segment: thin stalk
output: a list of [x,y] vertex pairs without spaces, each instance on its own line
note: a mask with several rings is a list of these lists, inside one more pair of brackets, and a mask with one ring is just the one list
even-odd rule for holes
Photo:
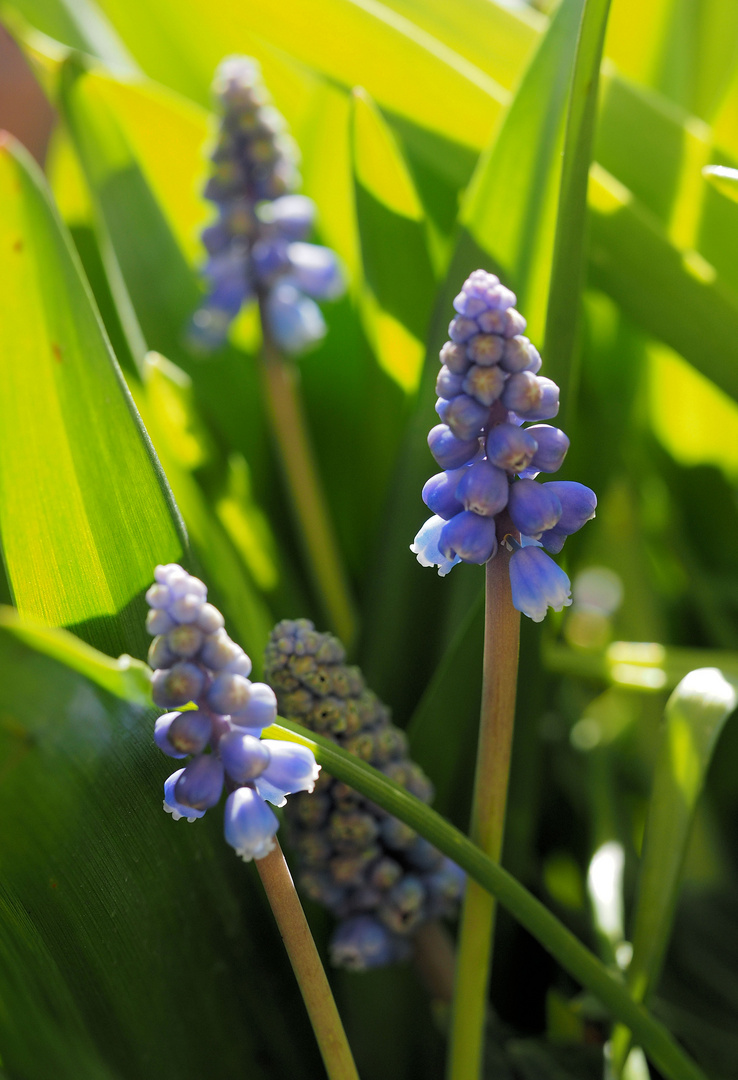
[[[519,646],[520,614],[513,608],[508,567],[511,553],[501,545],[498,554],[486,564],[486,600],[482,700],[470,832],[470,837],[494,862],[499,862],[502,848],[513,732]],[[495,914],[495,898],[475,881],[469,880],[462,909],[448,1067],[449,1080],[477,1080],[481,1076],[487,1006],[487,993],[491,964]]]
[[292,965],[328,1075],[329,1080],[360,1080],[336,1005],[289,870],[278,842],[273,851],[255,863]]
[[299,372],[294,362],[282,356],[264,330],[262,375],[270,422],[314,583],[336,634],[350,647],[356,632],[356,620],[353,603],[324,493],[320,481],[299,392]]
[[437,1012],[442,1011],[446,1016],[453,997],[455,958],[454,944],[447,930],[439,921],[433,920],[421,925],[415,934],[413,942],[413,958],[414,964]]

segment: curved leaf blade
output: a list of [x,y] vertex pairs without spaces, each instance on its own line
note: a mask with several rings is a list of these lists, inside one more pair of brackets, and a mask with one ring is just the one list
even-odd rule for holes
[[[714,750],[725,723],[738,705],[738,685],[717,668],[701,668],[691,672],[682,679],[667,702],[645,829],[632,936],[633,954],[626,977],[634,999],[639,1002],[647,1000],[659,976],[674,917],[680,877],[696,807]],[[624,1062],[630,1042],[628,1033],[619,1028],[613,1035],[613,1056],[616,1068]]]
[[318,762],[331,774],[349,785],[413,828],[447,855],[496,898],[570,973],[593,993],[617,1019],[628,1016],[627,1024],[638,1028],[639,1043],[669,1080],[706,1080],[703,1072],[679,1047],[665,1028],[633,1000],[624,986],[572,933],[511,875],[435,811],[377,770],[326,739],[291,721],[278,717],[278,723],[264,730],[265,737],[281,738],[298,742],[312,749]]
[[0,228],[0,292],[4,300],[5,349],[0,360],[4,391],[0,404],[0,533],[11,588],[19,610],[52,625],[75,626],[84,637],[115,653],[144,651],[142,591],[148,586],[154,563],[181,559],[185,548],[184,532],[170,490],[119,371],[70,242],[50,202],[40,173],[19,145],[7,140],[0,148],[0,193],[5,211]]

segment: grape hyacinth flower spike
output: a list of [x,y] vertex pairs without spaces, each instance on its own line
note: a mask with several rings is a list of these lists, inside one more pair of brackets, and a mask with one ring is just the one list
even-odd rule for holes
[[[314,796],[292,799],[286,811],[292,845],[299,861],[298,881],[308,896],[326,906],[339,921],[328,948],[334,965],[363,971],[407,958],[414,933],[431,919],[455,913],[463,885],[463,872],[411,829],[344,784],[324,774],[318,779]],[[376,767],[426,803],[432,799],[432,786],[420,768],[409,759],[405,734],[391,723],[388,710],[365,685],[360,669],[346,665],[344,645],[331,634],[316,632],[311,621],[283,621],[274,628],[265,652],[265,677],[276,691],[281,714],[336,742],[339,746]]]
[[146,628],[154,637],[149,650],[154,703],[169,710],[156,721],[154,740],[163,753],[178,760],[191,756],[190,762],[170,775],[164,785],[164,808],[176,820],[194,821],[218,803],[225,787],[225,839],[245,861],[263,858],[273,849],[279,821],[266,803],[283,806],[288,794],[313,790],[320,770],[311,751],[297,744],[261,738],[262,730],[274,722],[277,712],[277,698],[268,684],[250,682],[251,660],[225,632],[223,615],[207,600],[207,587],[177,564],[169,564],[155,568],[155,582],[145,595],[150,606]]
[[557,385],[539,374],[541,357],[524,333],[526,322],[514,306],[517,297],[492,274],[480,269],[470,275],[453,303],[457,313],[449,327],[449,338],[440,351],[441,368],[436,385],[439,422],[428,435],[428,445],[441,470],[423,487],[422,498],[434,515],[422,526],[411,547],[421,565],[436,566],[442,576],[460,561],[483,564],[495,557],[500,543],[512,551],[509,568],[513,607],[539,623],[550,607],[558,611],[571,603],[569,579],[545,552],[560,553],[566,539],[595,515],[596,496],[587,486],[571,481],[536,482],[539,475],[558,472],[570,444],[567,436],[558,428],[539,422],[555,418],[560,405]]
[[222,118],[210,155],[211,172],[203,195],[217,207],[217,219],[205,228],[201,237],[209,255],[203,271],[208,287],[207,297],[192,319],[189,334],[192,345],[206,353],[224,344],[230,325],[246,302],[258,299],[266,333],[284,353],[299,354],[318,342],[325,334],[325,322],[315,300],[332,300],[343,294],[345,283],[340,261],[331,249],[305,242],[315,220],[316,205],[306,196],[295,193],[300,184],[298,147],[287,131],[285,119],[271,103],[256,60],[234,55],[222,61],[214,76],[213,93]]

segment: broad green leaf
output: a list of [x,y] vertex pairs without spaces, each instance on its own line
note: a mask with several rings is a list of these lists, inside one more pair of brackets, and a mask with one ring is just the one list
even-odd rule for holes
[[[303,1080],[320,1075],[320,1064],[289,965],[253,868],[241,863],[222,837],[222,810],[216,809],[195,826],[173,821],[161,808],[162,782],[173,767],[152,744],[153,712],[109,694],[112,661],[56,635],[5,626],[0,631],[0,812],[6,825],[0,836],[0,957],[0,1043],[3,1067],[14,1080],[104,1080],[198,1080],[207,1075],[290,1076]],[[52,636],[77,670],[49,657]],[[79,672],[82,666],[94,676],[92,683]]]
[[647,387],[650,422],[658,439],[676,461],[684,465],[711,464],[722,470],[732,483],[738,478],[738,404],[671,350],[655,342],[648,350],[648,372]]
[[424,345],[435,284],[425,241],[422,204],[394,137],[366,92],[356,91],[353,97],[352,128],[354,186],[364,279],[362,301],[365,325],[380,365],[408,393],[415,392],[421,375],[425,351]]
[[[653,86],[658,78],[660,51],[665,40],[667,27],[674,5],[674,0],[653,0],[646,9],[638,6],[637,0],[618,0],[614,5],[607,35],[605,50],[607,55],[624,75],[638,82]],[[639,33],[633,34],[634,19],[638,22]]]
[[[710,120],[723,99],[733,71],[738,47],[738,12],[731,0],[655,0],[645,9],[634,0],[621,0],[613,6],[612,24],[608,33],[606,52],[623,74],[658,91],[698,116]],[[637,23],[638,34],[632,33]]]
[[0,406],[0,531],[9,580],[18,610],[52,625],[74,626],[85,637],[116,652],[140,653],[144,647],[142,591],[148,586],[155,563],[182,559],[185,539],[169,488],[117,368],[71,244],[49,201],[41,175],[18,145],[6,141],[0,149],[0,181],[4,213],[0,229],[0,243],[6,253],[0,271],[4,309],[3,394]]
[[671,243],[654,217],[636,201],[631,193],[596,164],[590,172],[589,199],[591,214],[591,281],[612,296],[630,318],[674,349],[732,397],[738,397],[738,366],[729,360],[738,357],[738,295],[719,277],[715,267],[696,251],[680,249]]
[[[103,0],[101,7],[148,75],[188,93],[183,76],[189,75],[188,85],[199,83],[198,100],[204,100],[214,68],[223,56],[237,51],[256,55],[263,63],[271,51],[264,43],[274,46],[304,65],[347,88],[363,85],[380,105],[424,127],[476,148],[484,144],[506,98],[505,91],[491,78],[419,27],[376,0],[300,0],[292,4],[288,20],[275,0],[248,7],[229,0],[214,9],[197,0],[183,8],[172,0],[162,0],[143,6],[140,0]],[[209,27],[203,36],[202,25]]]
[[452,4],[439,0],[388,0],[388,6],[452,48],[458,54],[492,77],[505,88],[514,88],[547,26],[546,18],[532,7],[522,6],[514,8],[493,0],[457,0]]
[[458,287],[464,274],[478,264],[482,252],[504,276],[505,283],[516,291],[533,340],[540,342],[544,327],[561,172],[560,163],[579,24],[584,8],[584,0],[564,0],[541,42],[498,133],[480,159],[459,213],[464,232],[452,265],[453,286]]
[[[714,750],[725,723],[738,705],[738,689],[718,668],[701,668],[691,672],[680,682],[667,703],[644,836],[632,933],[633,955],[627,973],[627,982],[634,999],[640,1002],[648,999],[657,982],[671,930],[677,900],[679,881],[696,806]],[[626,1031],[618,1030],[613,1037],[615,1064],[622,1063],[630,1040]]]
[[[704,185],[700,175],[702,167],[713,160],[712,133],[706,124],[665,98],[621,77],[607,65],[603,71],[600,122],[596,138],[595,155],[597,162],[633,192],[635,196],[659,218],[674,242],[686,247],[699,247],[699,224],[704,211],[703,200]],[[634,138],[642,145],[638,155],[632,154]]]
[[73,49],[77,49],[99,57],[109,68],[122,72],[136,72],[137,65],[94,0],[12,0],[11,11],[15,9],[32,25],[49,37]]
[[560,386],[564,407],[564,415],[573,415],[576,384],[578,334],[582,288],[585,277],[586,252],[587,180],[592,157],[592,148],[596,118],[599,72],[611,0],[587,0],[582,13],[572,74],[563,152],[562,171],[546,320],[545,347],[548,375]]
[[284,586],[270,528],[263,514],[253,501],[241,477],[241,484],[223,492],[212,501],[198,480],[198,471],[211,457],[206,433],[191,399],[191,384],[186,374],[158,354],[148,353],[143,366],[143,386],[134,383],[134,396],[159,453],[187,526],[195,555],[204,569],[200,572],[212,590],[214,602],[220,606],[234,627],[234,636],[252,658],[258,676],[263,650],[275,620],[265,596]]

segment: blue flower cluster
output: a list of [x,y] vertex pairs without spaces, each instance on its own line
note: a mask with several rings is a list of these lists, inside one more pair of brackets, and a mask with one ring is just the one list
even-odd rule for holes
[[513,550],[509,568],[514,607],[538,623],[550,607],[558,611],[571,603],[569,578],[543,550],[558,554],[569,536],[595,515],[596,494],[577,482],[559,481],[538,484],[536,476],[558,471],[570,445],[562,430],[540,422],[558,415],[560,389],[550,380],[539,375],[541,357],[524,333],[526,322],[514,306],[517,297],[493,275],[480,269],[471,273],[453,303],[457,314],[449,325],[449,338],[439,353],[442,365],[436,384],[439,422],[429,433],[428,445],[442,472],[432,477],[423,487],[422,498],[434,515],[423,525],[410,548],[423,566],[437,566],[442,577],[460,561],[483,564],[496,555],[499,542]]
[[[175,563],[156,567],[155,582],[146,594],[150,608],[146,628],[154,637],[149,650],[149,662],[153,670],[152,693],[155,704],[172,710],[156,720],[154,739],[158,747],[170,757],[182,759],[194,754],[192,761],[169,776],[164,785],[164,808],[175,819],[196,820],[219,801],[224,787],[228,792],[225,808],[225,839],[245,861],[266,856],[272,849],[279,822],[266,803],[283,806],[289,793],[312,790],[320,770],[310,750],[294,743],[260,738],[262,730],[277,718],[277,696],[267,684],[250,682],[251,660],[225,631],[223,615],[208,601],[206,586]],[[178,711],[194,702],[197,707]]]
[[307,197],[293,193],[301,183],[298,169],[299,151],[281,114],[271,104],[256,60],[235,55],[222,61],[216,72],[212,89],[223,116],[211,155],[212,171],[203,194],[218,208],[218,219],[204,230],[202,239],[210,257],[203,268],[209,291],[206,300],[193,317],[189,333],[192,345],[208,352],[224,343],[231,323],[247,300],[259,299],[266,330],[279,348],[290,354],[301,353],[323,337],[326,329],[322,314],[312,298],[327,300],[341,296],[345,287],[343,272],[336,256],[330,249],[305,242],[315,218],[315,204]]
[[[299,795],[287,808],[292,844],[300,862],[299,883],[308,896],[324,905],[340,920],[329,946],[333,964],[358,971],[406,959],[413,934],[424,921],[454,913],[463,887],[463,875],[459,868],[410,828],[343,783],[323,773],[309,799]],[[432,786],[421,769],[408,758],[405,735],[391,723],[388,710],[366,686],[359,668],[345,665],[345,649],[333,635],[316,632],[311,621],[281,621],[272,632],[265,654],[265,677],[277,692],[280,713],[335,741],[338,745],[384,772],[425,802],[432,800]]]

